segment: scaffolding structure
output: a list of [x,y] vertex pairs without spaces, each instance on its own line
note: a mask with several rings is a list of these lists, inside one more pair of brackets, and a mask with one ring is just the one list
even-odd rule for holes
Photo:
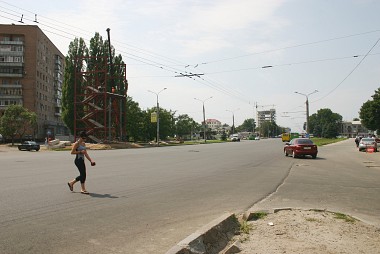
[[98,143],[110,143],[116,141],[126,141],[126,102],[128,85],[126,78],[126,64],[112,64],[112,66],[107,63],[107,57],[90,57],[82,56],[75,59],[74,113],[74,134],[78,136],[81,131],[85,131],[93,142]]

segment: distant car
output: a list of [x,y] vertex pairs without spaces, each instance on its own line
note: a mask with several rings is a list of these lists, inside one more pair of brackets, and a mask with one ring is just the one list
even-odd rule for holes
[[292,155],[293,158],[300,157],[300,156],[305,157],[306,155],[310,155],[314,159],[316,158],[318,153],[318,149],[316,145],[313,142],[313,141],[307,138],[295,138],[285,144],[284,151],[285,156]]
[[19,145],[18,144],[18,149],[21,150],[25,150],[29,151],[33,150],[38,151],[40,150],[40,145],[38,144],[34,141],[24,141],[24,142]]
[[232,141],[236,141],[240,142],[240,138],[238,134],[233,134],[232,136],[231,134],[230,140]]
[[375,138],[362,138],[359,143],[358,147],[359,151],[364,151],[368,148],[373,148],[377,153],[378,149],[377,143]]
[[260,138],[261,137],[257,136],[256,135],[255,140],[260,140]]

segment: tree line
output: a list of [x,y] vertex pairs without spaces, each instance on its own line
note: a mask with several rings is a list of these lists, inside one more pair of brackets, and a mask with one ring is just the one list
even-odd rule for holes
[[[62,89],[62,119],[73,135],[74,133],[74,103],[75,73],[79,70],[91,70],[102,64],[101,60],[108,56],[109,42],[101,37],[98,32],[94,36],[90,41],[89,48],[86,44],[83,38],[76,38],[70,43],[68,52],[65,59],[65,64],[64,81]],[[127,96],[126,103],[126,132],[128,136],[128,140],[135,141],[147,141],[154,140],[156,136],[156,124],[152,124],[150,120],[151,114],[156,111],[156,107],[149,108],[145,110],[140,109],[138,102],[135,102],[131,97]],[[36,127],[36,114],[31,112],[19,105],[10,105],[5,111],[0,120],[0,132],[3,136],[12,139],[12,144],[15,137],[21,137],[29,130],[34,130]],[[203,130],[202,125],[196,122],[188,114],[176,115],[175,111],[160,108],[160,139],[165,139],[168,137],[174,137],[183,138],[186,136],[190,136],[194,133],[199,133]],[[317,137],[335,138],[339,133],[343,117],[327,108],[319,110],[314,114],[309,117],[309,123],[310,133]],[[359,113],[362,125],[368,129],[380,133],[380,88],[378,88],[372,96],[372,100],[369,100],[361,106]],[[284,128],[278,125],[274,122],[264,122],[258,129],[253,118],[244,120],[243,124],[235,128],[235,132],[259,132],[261,136],[276,136],[284,132]],[[125,69],[116,67],[122,65],[124,62],[121,55],[116,55],[114,47],[111,46],[111,53],[115,69],[107,71],[122,77],[125,75]],[[120,82],[118,90],[123,94],[126,94],[128,84],[125,80]],[[207,135],[209,138],[216,133],[207,128]],[[78,64],[77,59],[82,56],[86,57],[87,61],[83,61]],[[106,90],[111,90],[112,84],[107,84]],[[79,84],[76,89],[82,89]],[[223,125],[227,130],[227,124]]]

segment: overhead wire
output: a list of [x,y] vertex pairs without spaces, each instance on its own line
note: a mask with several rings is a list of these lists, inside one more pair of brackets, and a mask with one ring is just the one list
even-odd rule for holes
[[300,44],[284,47],[275,49],[265,50],[260,52],[256,52],[248,54],[241,55],[232,57],[224,58],[213,60],[203,62],[200,64],[207,64],[219,62],[224,61],[232,60],[245,57],[249,57],[249,56],[261,54],[284,50],[293,48],[306,46],[337,40],[343,39],[351,37],[359,36],[367,34],[380,32],[380,28],[375,30],[370,31],[354,34],[337,37],[311,42]]
[[355,67],[345,76],[341,82],[324,96],[316,100],[312,101],[313,103],[321,100],[325,98],[331,94],[347,80],[355,71],[362,63],[367,57],[370,53],[376,46],[379,42],[380,41],[380,37],[379,37],[374,44],[368,51]]
[[[298,47],[316,44],[336,40],[373,33],[380,31],[380,29],[355,34],[343,36],[322,40],[290,46],[248,54],[227,58],[223,58],[211,61],[200,63],[203,64],[207,64],[230,60],[260,54],[267,53]],[[134,54],[117,50],[123,53],[126,58],[176,74],[192,74],[192,72],[182,71],[181,69],[175,68],[167,64],[163,64]],[[168,62],[174,63],[178,66],[182,66],[186,68],[193,65],[186,64],[176,60],[133,46],[132,45],[115,41],[118,44],[122,47],[135,51],[138,53],[148,55],[151,57],[159,59],[164,59]],[[217,82],[198,76],[198,79],[192,78],[194,80],[210,87],[226,94],[231,95],[236,98],[241,99],[245,96],[239,92],[239,91],[225,88]],[[337,60],[354,57],[358,57],[360,55],[356,56],[337,58],[314,60],[294,63],[248,68],[207,73],[207,75],[214,74],[248,70],[291,65],[310,63],[316,62]],[[77,37],[77,35],[57,28],[55,27],[67,28],[54,23],[55,28],[43,22],[35,22],[39,24],[59,32],[55,32],[45,28],[43,29],[47,32],[72,40],[72,38],[66,35]],[[338,88],[359,66],[374,48],[374,46],[364,57],[354,69],[346,76],[344,80],[340,83],[328,94],[320,99],[320,100],[326,97]],[[38,16],[55,22],[90,34],[89,32],[83,29],[49,18],[42,16]],[[32,14],[36,13],[19,7],[2,0],[0,1],[8,5]],[[22,15],[23,20],[34,22],[33,20],[16,11],[5,8],[6,9]],[[17,22],[21,22],[11,18],[0,15],[0,16]],[[17,15],[3,11],[5,13],[12,16],[19,17]],[[64,32],[65,35],[59,34]],[[197,63],[194,67],[198,67]],[[127,47],[129,47],[135,48],[133,49]]]
[[[314,60],[310,60],[298,62],[289,63],[268,65],[264,66],[259,66],[247,68],[236,69],[230,70],[226,70],[211,72],[206,72],[205,74],[209,75],[225,73],[243,71],[252,70],[256,70],[266,68],[282,67],[283,66],[297,65],[304,64],[321,62],[330,61],[340,60],[354,58],[360,57],[365,55],[355,55],[351,56],[340,57],[330,58],[320,59]],[[376,55],[380,54],[380,53],[376,53],[372,54],[369,55]]]

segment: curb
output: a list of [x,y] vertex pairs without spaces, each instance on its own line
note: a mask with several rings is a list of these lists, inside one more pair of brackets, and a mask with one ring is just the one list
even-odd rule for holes
[[227,213],[209,223],[172,247],[166,254],[214,254],[218,253],[224,249],[228,244],[232,238],[239,229],[239,222],[234,213]]

